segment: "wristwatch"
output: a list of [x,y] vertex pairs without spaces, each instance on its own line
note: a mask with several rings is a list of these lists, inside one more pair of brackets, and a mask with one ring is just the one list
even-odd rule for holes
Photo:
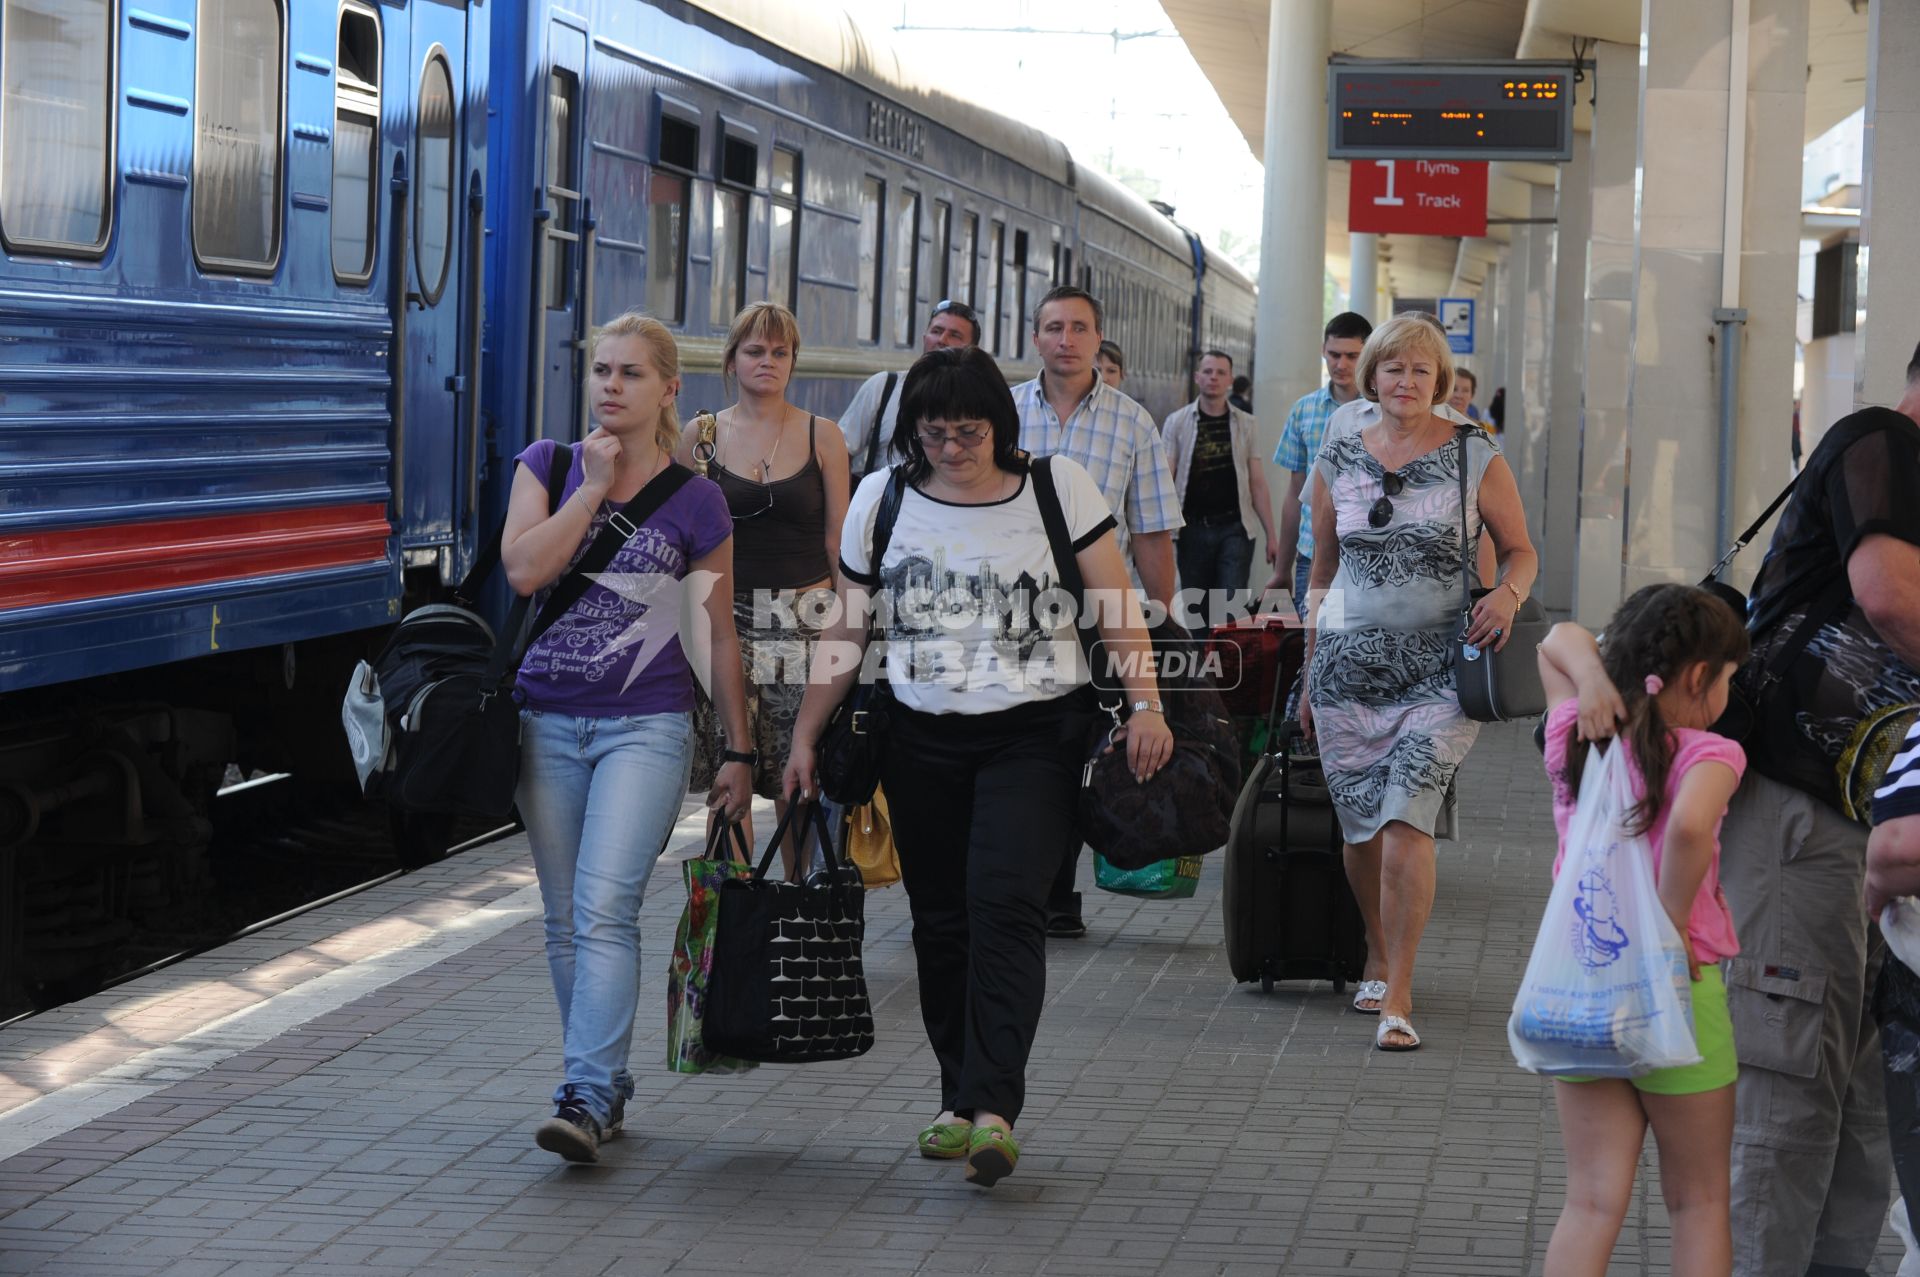
[[1152,700],[1143,700],[1132,702],[1129,711],[1135,713],[1149,711],[1164,714],[1164,706],[1161,700],[1156,699]]
[[723,763],[743,763],[751,767],[757,765],[758,759],[758,750],[738,751],[724,748],[721,752],[721,759]]

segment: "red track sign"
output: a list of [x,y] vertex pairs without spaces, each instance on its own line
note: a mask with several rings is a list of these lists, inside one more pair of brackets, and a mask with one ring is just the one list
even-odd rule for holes
[[1487,225],[1488,165],[1484,162],[1402,159],[1398,160],[1352,160],[1350,174],[1349,227],[1350,232],[1467,237],[1484,237]]

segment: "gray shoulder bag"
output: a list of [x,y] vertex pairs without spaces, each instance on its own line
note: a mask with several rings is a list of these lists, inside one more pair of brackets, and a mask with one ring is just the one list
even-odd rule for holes
[[1550,628],[1543,609],[1532,596],[1522,602],[1514,618],[1503,650],[1475,646],[1467,641],[1474,599],[1491,591],[1471,589],[1473,543],[1468,532],[1467,433],[1477,427],[1462,427],[1458,433],[1461,522],[1461,626],[1453,641],[1452,661],[1459,703],[1466,716],[1479,722],[1498,722],[1540,716],[1546,711],[1546,696],[1537,663],[1536,649]]

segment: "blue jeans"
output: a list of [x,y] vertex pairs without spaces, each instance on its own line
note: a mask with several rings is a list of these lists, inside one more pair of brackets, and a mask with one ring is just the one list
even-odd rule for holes
[[624,1100],[635,1092],[628,1064],[638,993],[640,950],[638,916],[651,870],[665,847],[685,797],[693,756],[692,715],[684,712],[617,718],[582,718],[562,713],[522,710],[522,769],[515,797],[527,830],[544,906],[545,945],[563,1028],[564,1081],[554,1092],[557,1103],[571,1086],[604,1127],[616,1098]]
[[1296,612],[1303,621],[1307,618],[1305,614],[1307,594],[1311,572],[1312,560],[1310,556],[1297,556],[1294,567],[1294,577],[1293,600]]
[[[1176,544],[1177,565],[1182,591],[1221,592],[1228,595],[1243,595],[1248,588],[1253,544],[1236,517],[1233,521],[1211,524],[1188,524],[1180,530]],[[1202,624],[1212,624],[1216,619],[1213,598],[1200,600],[1203,615]]]

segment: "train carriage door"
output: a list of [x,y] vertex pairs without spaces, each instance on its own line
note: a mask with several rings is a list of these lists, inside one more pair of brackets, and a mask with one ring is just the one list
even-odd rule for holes
[[583,438],[587,429],[584,349],[591,319],[595,244],[591,207],[584,194],[583,146],[587,47],[586,31],[558,17],[548,26],[548,70],[536,96],[544,99],[538,158],[543,178],[536,204],[533,370],[534,400],[541,412],[535,435],[567,441]]
[[399,464],[404,466],[403,525],[408,548],[442,547],[442,565],[450,569],[458,558],[456,501],[465,501],[459,422],[471,392],[461,362],[461,322],[464,210],[461,91],[466,81],[466,12],[464,4],[417,0],[406,10],[410,29],[409,83],[413,108],[407,136],[396,139],[405,149],[407,184],[403,216],[393,227],[395,284],[401,292],[401,362],[404,377]]

